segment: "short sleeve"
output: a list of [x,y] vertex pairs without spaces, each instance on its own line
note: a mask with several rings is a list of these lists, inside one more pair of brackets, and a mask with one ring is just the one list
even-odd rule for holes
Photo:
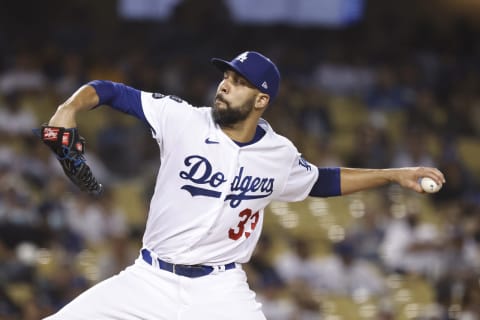
[[291,170],[284,188],[277,200],[282,201],[301,201],[305,199],[309,194],[318,177],[318,171],[316,166],[310,163],[303,158],[301,154],[297,153],[292,164]]
[[175,136],[184,129],[186,122],[192,114],[192,106],[176,96],[169,96],[157,93],[142,92],[141,97],[143,111],[147,120],[151,127],[153,132],[153,135],[157,140],[162,139],[166,136],[171,135]]

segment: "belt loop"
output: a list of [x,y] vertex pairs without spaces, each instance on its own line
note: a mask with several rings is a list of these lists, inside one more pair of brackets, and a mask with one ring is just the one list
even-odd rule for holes
[[158,256],[154,251],[150,250],[147,251],[149,251],[152,262],[152,266],[156,267],[154,268],[159,268],[159,263]]
[[209,274],[219,274],[217,273],[225,272],[226,270],[225,266],[223,265],[215,265],[210,267],[212,267],[212,272]]
[[213,275],[218,274],[220,271],[218,267],[216,266],[212,266],[212,272],[209,274]]

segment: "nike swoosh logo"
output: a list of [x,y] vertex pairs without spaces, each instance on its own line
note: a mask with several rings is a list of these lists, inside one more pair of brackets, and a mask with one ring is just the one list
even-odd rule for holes
[[219,142],[217,141],[210,140],[210,138],[206,138],[205,141],[206,144],[219,144]]

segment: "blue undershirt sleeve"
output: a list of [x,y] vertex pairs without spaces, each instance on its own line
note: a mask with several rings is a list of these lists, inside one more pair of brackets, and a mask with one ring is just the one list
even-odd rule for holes
[[309,194],[310,196],[319,197],[326,197],[337,196],[341,195],[340,168],[338,167],[327,167],[325,168],[318,168],[319,173],[318,178],[311,190]]
[[137,118],[148,125],[141,103],[141,91],[120,83],[103,80],[94,80],[87,83],[90,86],[94,87],[99,97],[99,105],[107,105],[117,110],[136,117]]

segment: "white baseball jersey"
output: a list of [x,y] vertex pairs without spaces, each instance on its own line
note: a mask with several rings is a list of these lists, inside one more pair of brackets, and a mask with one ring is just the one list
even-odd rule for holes
[[204,107],[196,108],[177,97],[141,92],[141,102],[144,114],[160,147],[160,167],[153,196],[150,205],[143,245],[157,254],[161,259],[173,263],[190,265],[194,264],[219,265],[232,262],[243,263],[248,261],[260,236],[263,220],[264,209],[272,200],[287,201],[300,201],[307,197],[318,176],[318,171],[315,166],[305,161],[291,142],[286,138],[275,133],[266,121],[261,118],[259,125],[267,133],[258,141],[241,147],[229,138],[212,119],[210,108]]
[[[196,108],[176,97],[144,92],[118,84],[99,82],[94,83],[104,102],[108,102],[114,108],[135,116],[149,124],[160,148],[160,167],[154,194],[151,201],[143,244],[150,252],[144,250],[132,266],[87,290],[48,319],[147,319],[164,320],[171,319],[188,320],[192,319],[265,320],[260,304],[256,300],[246,281],[246,273],[240,266],[226,270],[227,265],[248,261],[260,236],[263,220],[263,210],[272,200],[299,201],[306,197],[317,180],[318,169],[304,160],[290,141],[274,132],[265,120],[260,120],[259,125],[265,134],[256,136],[252,143],[239,145],[230,139],[213,121],[210,108]],[[158,268],[158,259],[150,259],[155,255],[165,261],[176,264],[224,266],[205,276],[197,277],[184,276]]]

